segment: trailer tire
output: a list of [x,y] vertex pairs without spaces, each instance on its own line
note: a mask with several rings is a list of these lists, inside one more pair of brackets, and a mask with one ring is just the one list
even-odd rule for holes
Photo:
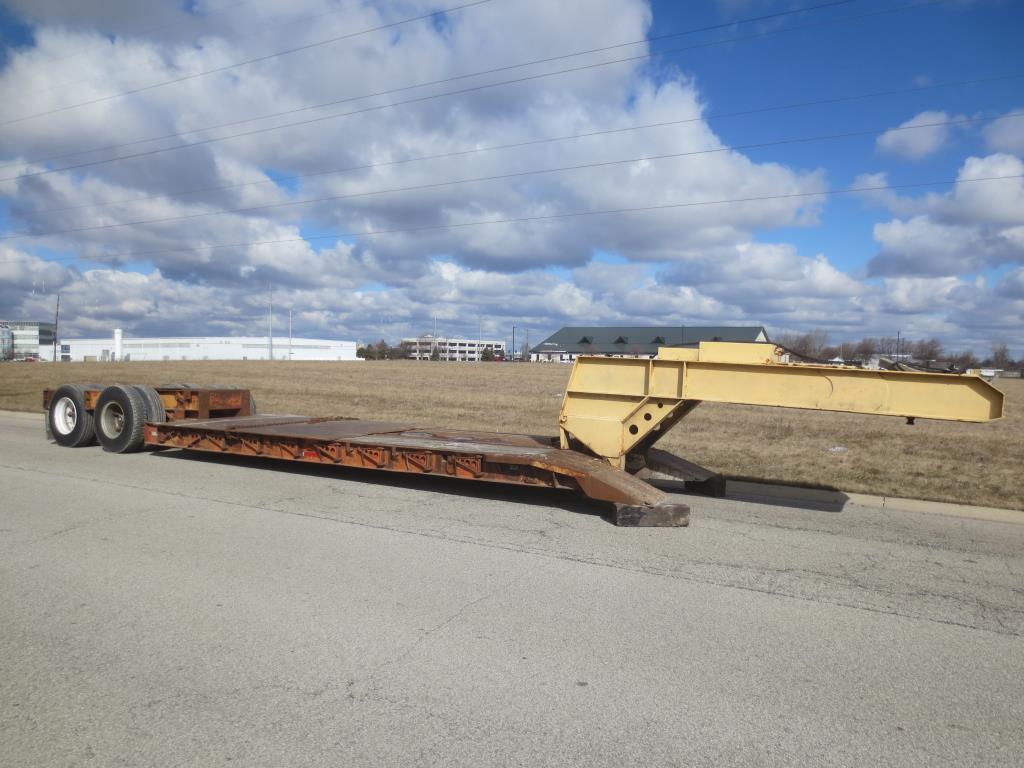
[[166,423],[166,412],[161,398],[158,392],[154,388],[144,385],[134,385],[134,389],[139,392],[145,403],[145,421],[155,423]]
[[94,444],[96,437],[93,414],[87,410],[85,402],[85,390],[83,386],[75,384],[66,384],[61,386],[53,393],[47,415],[47,421],[50,434],[57,444],[66,447],[79,447]]
[[134,386],[115,384],[105,388],[98,398],[94,415],[96,435],[104,450],[115,453],[125,453],[138,451],[142,448],[147,407],[145,400]]

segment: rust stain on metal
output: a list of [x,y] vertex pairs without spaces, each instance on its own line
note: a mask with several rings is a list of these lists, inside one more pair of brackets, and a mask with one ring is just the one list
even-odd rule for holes
[[673,505],[673,512],[655,514],[650,508],[669,503],[666,495],[636,477],[615,469],[600,459],[557,447],[554,437],[421,428],[399,423],[345,419],[305,419],[294,416],[264,416],[235,418],[189,419],[148,426],[145,439],[150,446],[282,459],[292,461],[417,474],[437,474],[452,478],[579,491],[591,499],[627,506],[634,511],[622,517],[622,524],[649,525],[656,520],[673,520],[672,525],[686,524],[685,505]]

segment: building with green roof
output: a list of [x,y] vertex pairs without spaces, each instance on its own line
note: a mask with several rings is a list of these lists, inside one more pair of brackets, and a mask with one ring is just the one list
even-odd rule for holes
[[531,360],[541,362],[573,362],[578,355],[599,355],[629,357],[651,357],[657,354],[659,347],[695,346],[703,341],[750,342],[768,342],[766,329],[760,326],[571,326],[561,329],[530,349]]

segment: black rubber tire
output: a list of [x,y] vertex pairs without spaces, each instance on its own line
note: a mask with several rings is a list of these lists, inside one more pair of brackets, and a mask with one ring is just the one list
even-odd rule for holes
[[[53,393],[47,415],[47,419],[50,435],[58,445],[66,447],[80,447],[94,444],[96,439],[93,414],[86,409],[84,396],[85,390],[81,384],[66,384],[61,386]],[[63,413],[58,413],[58,409],[63,409]],[[74,413],[68,412],[69,406]]]
[[102,391],[97,401],[94,416],[96,435],[104,450],[115,453],[126,453],[138,451],[143,447],[144,431],[147,407],[145,400],[135,387],[128,385],[115,384],[107,387]]
[[166,423],[166,412],[163,403],[159,394],[154,388],[147,385],[133,385],[134,389],[141,395],[146,405],[145,416],[145,421],[153,423]]

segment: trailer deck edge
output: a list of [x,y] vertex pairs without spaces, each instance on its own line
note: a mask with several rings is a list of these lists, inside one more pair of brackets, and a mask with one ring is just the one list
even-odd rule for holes
[[558,447],[556,437],[421,428],[411,424],[360,420],[341,417],[313,418],[290,415],[261,415],[232,418],[190,419],[145,425],[146,446],[293,461],[306,463],[576,491],[593,500],[614,504],[616,524],[626,526],[687,526],[690,506],[672,500],[669,496],[636,477],[612,467],[601,459]]

